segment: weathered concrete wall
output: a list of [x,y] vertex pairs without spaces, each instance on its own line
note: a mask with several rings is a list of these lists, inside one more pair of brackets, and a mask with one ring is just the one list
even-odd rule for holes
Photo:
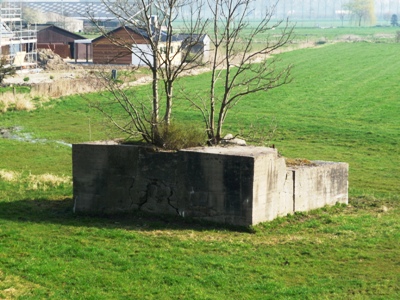
[[155,152],[148,148],[126,145],[80,144],[73,146],[74,208],[76,212],[107,213],[126,212],[139,209],[147,212],[175,214],[223,223],[242,225],[252,225],[294,212],[307,210],[338,202],[347,203],[347,164],[340,164],[320,162],[314,167],[286,168],[284,159],[279,157],[275,149],[259,147],[211,147],[191,149],[175,152]]
[[294,211],[306,211],[322,207],[326,205],[333,205],[336,203],[348,203],[348,164],[344,163],[339,163],[318,161],[314,161],[315,166],[303,166],[295,168],[291,168],[294,183],[293,187],[294,203]]
[[255,189],[253,201],[254,206],[256,202],[258,207],[255,207],[253,218],[253,224],[256,224],[260,222],[272,220],[278,216],[286,215],[289,213],[293,212],[293,202],[291,189],[292,185],[291,183],[287,184],[287,175],[286,166],[284,158],[280,157],[276,155],[265,155],[257,157],[254,170],[254,187]]
[[[251,156],[244,156],[233,152],[229,155],[223,155],[197,150],[190,150],[173,153],[163,152],[154,152],[142,147],[123,145],[80,144],[73,146],[73,167],[75,212],[110,213],[139,209],[150,212],[159,213],[172,213],[225,223],[246,225],[252,223],[253,173],[255,159]],[[271,151],[271,155],[276,155],[275,151]]]

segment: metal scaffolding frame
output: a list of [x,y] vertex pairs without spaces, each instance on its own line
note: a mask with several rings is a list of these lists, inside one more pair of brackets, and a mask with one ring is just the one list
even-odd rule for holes
[[6,59],[8,63],[18,68],[37,68],[37,32],[36,25],[24,25],[22,18],[22,10],[21,3],[11,2],[8,1],[0,3],[0,56]]

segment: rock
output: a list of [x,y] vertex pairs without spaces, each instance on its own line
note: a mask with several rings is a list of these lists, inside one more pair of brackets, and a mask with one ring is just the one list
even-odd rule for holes
[[221,143],[224,144],[229,144],[234,145],[245,146],[247,145],[245,140],[237,138],[235,138],[232,134],[228,134],[222,139]]
[[0,136],[4,138],[8,138],[12,135],[10,135],[10,131],[8,129],[4,128],[0,128]]

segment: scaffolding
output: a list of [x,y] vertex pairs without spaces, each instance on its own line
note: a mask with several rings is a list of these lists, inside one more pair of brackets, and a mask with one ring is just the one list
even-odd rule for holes
[[10,65],[14,65],[15,67],[20,69],[31,68],[37,68],[37,32],[36,25],[24,25],[22,18],[22,11],[21,2],[18,3],[5,1],[0,3],[0,55],[2,59],[4,58]]

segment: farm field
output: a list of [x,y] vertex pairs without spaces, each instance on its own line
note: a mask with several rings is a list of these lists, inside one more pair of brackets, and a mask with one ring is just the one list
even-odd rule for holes
[[[225,133],[239,133],[250,142],[273,144],[285,157],[343,161],[350,163],[350,205],[332,207],[286,217],[250,228],[234,228],[170,217],[156,217],[140,213],[109,218],[76,215],[72,214],[71,148],[64,144],[117,137],[114,131],[107,129],[101,116],[88,103],[87,98],[98,99],[99,95],[73,96],[53,100],[30,112],[14,111],[0,114],[0,128],[17,128],[14,133],[20,139],[0,139],[0,298],[13,299],[331,299],[398,299],[400,295],[400,234],[400,174],[399,170],[400,108],[398,83],[400,64],[398,58],[399,44],[390,43],[353,42],[332,44],[280,54],[281,64],[293,63],[292,83],[270,92],[243,100],[228,114]],[[177,102],[174,118],[201,125],[201,116],[185,102]],[[199,95],[206,92],[200,87],[207,85],[207,74],[181,78],[179,84]],[[272,123],[277,129],[271,138],[257,136],[253,131],[264,132],[270,129]],[[135,87],[137,96],[145,98],[147,86]]]

